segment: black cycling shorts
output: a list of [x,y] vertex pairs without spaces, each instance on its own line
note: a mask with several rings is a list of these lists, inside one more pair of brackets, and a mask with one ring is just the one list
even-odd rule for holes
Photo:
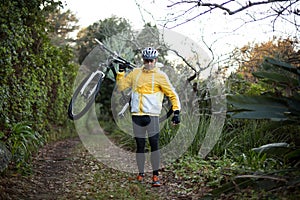
[[148,132],[148,137],[151,137],[159,133],[159,116],[154,116],[144,115],[140,116],[132,115],[133,129],[134,136],[140,138],[146,138]]

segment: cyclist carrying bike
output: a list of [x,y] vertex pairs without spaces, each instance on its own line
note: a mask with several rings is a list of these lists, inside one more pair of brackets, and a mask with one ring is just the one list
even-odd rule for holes
[[119,90],[122,91],[128,88],[132,89],[131,98],[131,110],[133,126],[133,130],[137,147],[136,152],[136,159],[139,172],[137,180],[141,182],[144,178],[145,150],[146,138],[148,137],[151,149],[151,163],[153,172],[152,183],[152,187],[159,187],[161,184],[159,178],[160,153],[159,150],[159,116],[161,112],[163,98],[165,94],[171,100],[173,113],[172,121],[174,125],[180,124],[180,111],[181,107],[179,98],[167,75],[157,67],[158,51],[151,47],[147,47],[142,51],[143,65],[141,68],[136,68],[127,75],[125,77],[125,72],[126,66],[122,65],[119,66],[119,71],[117,75],[117,85]]

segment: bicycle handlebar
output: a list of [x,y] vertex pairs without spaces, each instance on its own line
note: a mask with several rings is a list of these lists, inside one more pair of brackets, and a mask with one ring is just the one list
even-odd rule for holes
[[106,47],[105,45],[96,38],[95,39],[95,40],[100,46],[102,48],[108,52],[113,56],[114,60],[115,61],[119,63],[125,64],[127,66],[131,68],[136,68],[136,66],[128,61],[121,57],[115,52],[114,52]]

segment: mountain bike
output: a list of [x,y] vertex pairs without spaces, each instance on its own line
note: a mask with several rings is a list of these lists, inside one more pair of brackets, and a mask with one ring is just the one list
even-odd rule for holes
[[[117,53],[112,51],[101,42],[95,38],[97,45],[90,53],[87,57],[82,64],[80,68],[79,75],[76,80],[77,84],[76,88],[70,101],[68,108],[68,115],[70,119],[74,120],[78,120],[87,113],[95,101],[95,98],[100,94],[101,96],[101,87],[103,87],[104,78],[108,78],[114,81],[116,80],[117,73],[118,67],[121,64],[126,66],[126,71],[129,72],[137,67],[137,66],[118,55]],[[121,93],[119,101],[115,101],[122,104],[121,109],[117,114],[118,117],[123,117],[125,112],[129,109],[130,105],[130,101],[131,91],[127,92],[119,92]],[[169,100],[165,96],[163,104],[163,110],[160,119],[161,122],[167,119],[173,112],[171,108],[171,104]]]

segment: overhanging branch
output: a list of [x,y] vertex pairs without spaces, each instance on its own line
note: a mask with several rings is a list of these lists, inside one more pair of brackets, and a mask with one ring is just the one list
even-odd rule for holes
[[[270,5],[270,9],[277,14],[275,21],[280,17],[288,15],[293,15],[297,17],[300,15],[300,10],[296,5],[300,4],[299,0],[289,0],[291,1],[283,0],[265,0],[253,2],[254,1],[248,1],[243,4],[235,0],[229,0],[222,3],[206,2],[200,0],[195,1],[180,1],[172,3],[166,7],[171,8],[177,7],[188,4],[193,4],[193,6],[181,14],[176,15],[167,21],[166,24],[172,22],[176,22],[175,26],[168,28],[173,28],[189,22],[207,13],[209,13],[217,9],[225,11],[225,13],[229,15],[233,15],[238,13],[243,12],[253,7],[257,7],[263,5]],[[179,19],[191,12],[192,9],[197,9],[200,8],[205,9],[192,16],[180,20]],[[234,6],[238,5],[238,8],[234,9],[230,9],[234,4]],[[275,14],[271,13],[265,12],[266,16]],[[300,26],[296,23],[294,23],[295,26]],[[276,6],[276,10],[274,7],[272,6]],[[173,14],[172,16],[174,16],[174,12]]]

